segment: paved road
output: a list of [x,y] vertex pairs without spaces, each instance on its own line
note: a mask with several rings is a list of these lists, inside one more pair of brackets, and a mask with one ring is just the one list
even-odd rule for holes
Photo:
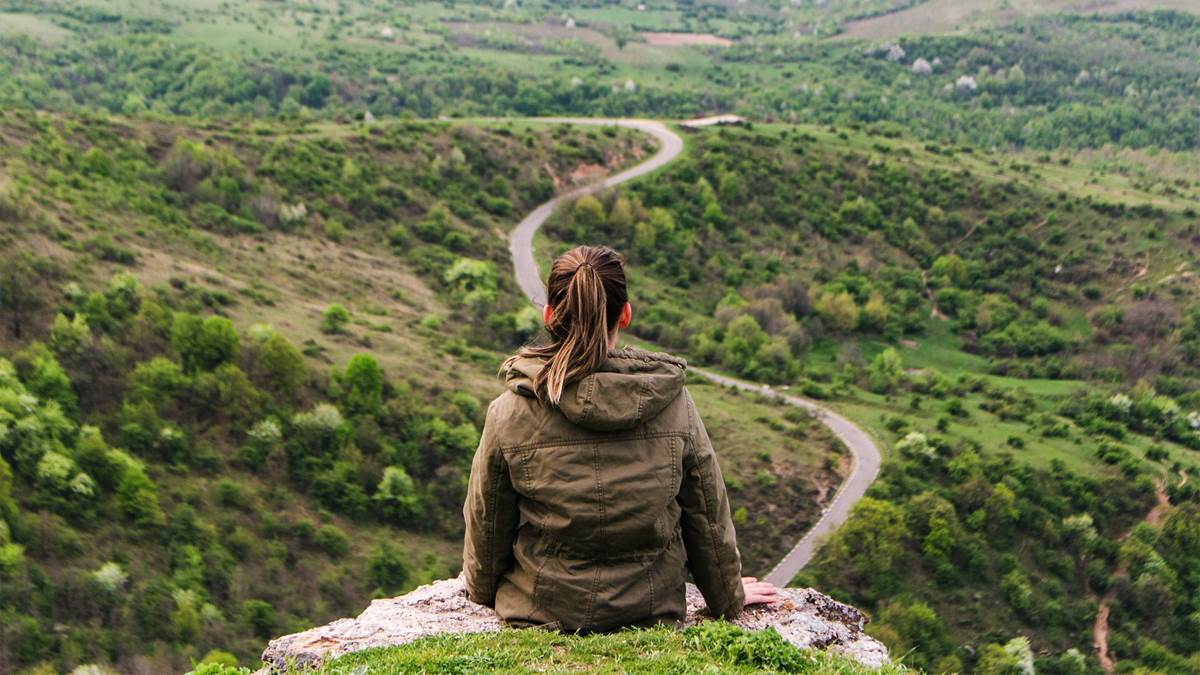
[[[879,450],[864,431],[845,418],[810,400],[786,394],[763,385],[743,381],[691,366],[691,371],[719,385],[762,394],[813,412],[850,451],[852,464],[850,476],[844,481],[814,527],[806,533],[764,579],[779,586],[785,586],[812,558],[823,538],[837,529],[847,519],[850,510],[878,475],[881,459]],[[615,125],[635,129],[654,136],[661,144],[658,152],[646,161],[600,182],[579,188],[559,196],[539,206],[522,220],[510,236],[510,245],[518,284],[526,296],[539,308],[546,303],[546,292],[534,257],[532,243],[535,233],[562,203],[633,179],[658,169],[676,158],[684,148],[682,139],[657,121],[629,119],[550,118],[541,121],[576,124]]]
[[546,122],[611,126],[613,125],[635,129],[655,137],[660,143],[660,150],[647,161],[596,183],[584,186],[558,196],[537,207],[520,222],[510,235],[510,247],[516,272],[516,279],[523,293],[540,309],[546,302],[546,292],[534,257],[532,244],[535,233],[561,204],[624,182],[651,172],[673,161],[683,150],[683,140],[659,122],[649,120],[623,119],[617,120],[585,118],[537,118]]

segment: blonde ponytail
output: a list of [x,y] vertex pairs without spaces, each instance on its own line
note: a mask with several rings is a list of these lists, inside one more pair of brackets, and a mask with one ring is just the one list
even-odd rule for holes
[[552,266],[547,285],[548,301],[553,310],[547,329],[552,341],[548,344],[522,348],[515,357],[541,357],[547,359],[547,363],[534,379],[534,391],[542,401],[558,406],[566,386],[596,371],[608,356],[608,337],[628,300],[623,261],[615,251],[606,247],[580,246],[558,257]]

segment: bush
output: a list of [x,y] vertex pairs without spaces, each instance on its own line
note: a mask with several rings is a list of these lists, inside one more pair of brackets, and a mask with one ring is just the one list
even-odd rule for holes
[[374,548],[369,558],[367,571],[370,582],[381,592],[394,595],[402,590],[409,577],[409,570],[404,558],[404,554],[387,541]]
[[261,600],[251,599],[242,602],[239,611],[239,619],[257,637],[263,639],[269,639],[275,636],[277,622],[275,610],[271,604]]
[[382,369],[374,358],[367,354],[356,354],[348,362],[341,378],[341,383],[344,390],[342,396],[347,412],[353,415],[362,414],[373,415],[378,413],[382,404],[384,380]]
[[186,313],[177,313],[174,319],[171,332],[171,345],[179,355],[186,371],[190,373],[199,370],[211,370],[235,358],[238,348],[239,336],[231,321],[222,317],[212,316],[205,319]]
[[348,322],[350,318],[349,312],[341,304],[335,304],[326,309],[322,317],[321,330],[327,334],[340,334],[344,332],[345,326]]
[[314,538],[315,546],[332,558],[341,558],[345,556],[349,549],[349,539],[342,531],[335,526],[331,525],[322,525],[316,532]]

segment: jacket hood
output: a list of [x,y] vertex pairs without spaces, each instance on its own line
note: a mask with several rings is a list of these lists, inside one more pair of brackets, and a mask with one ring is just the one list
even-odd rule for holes
[[[656,416],[679,395],[683,387],[686,361],[670,355],[626,347],[612,351],[597,371],[565,387],[558,408],[572,423],[589,430],[610,431],[631,429]],[[508,389],[521,396],[535,398],[533,379],[545,366],[545,358],[518,358],[503,371]]]

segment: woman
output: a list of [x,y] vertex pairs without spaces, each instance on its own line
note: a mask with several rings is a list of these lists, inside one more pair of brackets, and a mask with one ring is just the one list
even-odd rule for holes
[[715,454],[684,383],[685,361],[671,356],[629,348],[615,349],[618,333],[632,320],[622,259],[610,248],[582,246],[555,260],[548,279],[548,302],[542,314],[551,340],[545,345],[525,347],[503,365],[508,390],[490,405],[480,445],[474,458],[465,507],[464,575],[470,600],[493,607],[507,624],[587,632],[681,621],[685,615],[685,579],[690,570],[713,615],[732,618],[747,604],[774,602],[775,586],[743,577],[724,484]]

